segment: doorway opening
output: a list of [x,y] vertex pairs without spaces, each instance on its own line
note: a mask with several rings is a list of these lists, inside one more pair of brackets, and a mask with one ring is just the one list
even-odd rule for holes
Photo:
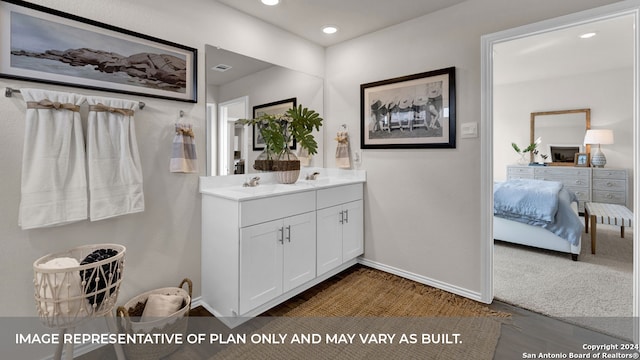
[[249,150],[248,141],[248,129],[244,126],[235,124],[236,120],[249,118],[249,98],[245,96],[219,104],[218,109],[218,138],[219,142],[218,147],[218,175],[222,176],[226,175],[241,174],[245,174],[247,170],[245,166]]
[[[500,85],[500,73],[496,67],[509,44],[535,37],[548,37],[546,42],[540,42],[520,51],[526,51],[526,60],[535,60],[535,52],[561,44],[562,40],[552,39],[553,33],[575,30],[624,17],[633,19],[628,30],[631,34],[629,43],[625,45],[630,52],[632,61],[626,76],[629,86],[618,91],[628,93],[629,97],[625,118],[626,123],[620,122],[621,136],[627,136],[630,140],[624,152],[620,154],[626,163],[619,166],[629,168],[629,203],[634,212],[634,222],[638,221],[638,158],[639,120],[637,95],[640,91],[638,77],[638,26],[638,2],[627,1],[488,35],[482,37],[482,119],[485,129],[482,140],[482,193],[481,197],[482,209],[482,229],[483,237],[482,252],[483,260],[482,293],[483,301],[490,302],[494,299],[494,264],[496,260],[494,256],[493,187],[494,181],[506,180],[507,166],[511,158],[514,163],[516,154],[511,147],[511,141],[527,147],[530,136],[528,113],[539,111],[590,107],[593,112],[592,128],[616,126],[611,118],[605,119],[604,111],[598,120],[598,114],[590,104],[571,103],[577,90],[566,90],[562,96],[557,96],[543,104],[536,104],[524,113],[524,127],[513,123],[513,116],[508,125],[500,120],[504,110],[499,102],[503,98],[497,89]],[[634,231],[633,237],[632,284],[632,313],[634,324],[633,339],[638,340],[637,324],[639,311],[638,299],[639,279],[638,274],[639,260],[638,232]],[[582,59],[571,64],[572,70],[593,59]],[[596,85],[588,89],[594,94],[605,95]],[[529,72],[520,69],[519,73],[510,76],[532,75],[533,71]],[[545,73],[550,73],[553,68],[548,63],[544,68]],[[563,74],[563,81],[576,74]],[[522,99],[529,99],[529,95],[523,95]],[[611,58],[616,56],[603,51]],[[515,130],[521,130],[518,134],[511,132]],[[512,85],[510,91],[518,85]],[[554,85],[560,87],[559,82]]]

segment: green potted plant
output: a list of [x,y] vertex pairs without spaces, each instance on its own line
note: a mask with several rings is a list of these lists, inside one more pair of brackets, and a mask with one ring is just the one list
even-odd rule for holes
[[[520,155],[519,163],[524,165],[529,162],[530,164],[535,163],[535,156],[540,155],[544,161],[549,157],[547,155],[540,153],[537,147],[542,141],[539,136],[534,142],[530,144],[525,148],[521,150],[516,143],[512,142],[511,144],[513,149]],[[530,155],[530,159],[528,162],[525,157],[528,152]]]
[[300,105],[289,109],[283,114],[264,114],[254,119],[241,119],[236,122],[245,125],[256,125],[265,143],[265,149],[254,164],[254,169],[264,171],[277,171],[279,181],[285,183],[293,183],[297,180],[300,169],[300,161],[290,150],[289,145],[294,138],[298,145],[312,155],[317,153],[318,144],[312,134],[313,130],[319,130],[323,120],[316,111]]

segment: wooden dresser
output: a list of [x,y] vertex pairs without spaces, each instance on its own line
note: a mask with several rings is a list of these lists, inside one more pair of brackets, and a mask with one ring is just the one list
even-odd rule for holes
[[569,189],[575,193],[579,201],[578,208],[580,212],[584,212],[584,202],[593,202],[619,204],[629,207],[629,185],[628,172],[626,169],[606,168],[570,167],[564,166],[535,166],[509,165],[507,168],[507,179],[533,179],[555,181],[561,182]]

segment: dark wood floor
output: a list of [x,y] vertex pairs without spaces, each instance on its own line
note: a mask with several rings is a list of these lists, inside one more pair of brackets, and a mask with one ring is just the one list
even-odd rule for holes
[[[538,314],[521,308],[497,301],[488,306],[495,310],[507,312],[512,314],[512,318],[502,325],[502,332],[496,350],[494,359],[499,360],[521,359],[526,358],[526,354],[535,354],[536,358],[542,353],[565,354],[567,359],[570,353],[577,354],[591,352],[583,349],[584,345],[605,344],[619,344],[628,342],[563,321]],[[338,281],[355,268],[351,268],[308,290],[263,314],[267,316],[278,316],[306,301],[325,288]],[[215,346],[199,347],[190,346],[186,353],[176,353],[166,358],[167,360],[182,359],[205,359],[221,349]],[[106,346],[76,358],[79,360],[105,360],[116,359],[112,346]],[[207,331],[211,332],[212,327],[223,333],[227,328],[218,321],[209,319],[212,315],[202,307],[195,307],[190,313],[191,318],[203,317],[207,318]],[[189,328],[189,332],[196,333],[202,329]],[[190,321],[189,326],[198,326],[197,322]],[[251,323],[242,326],[252,327]]]

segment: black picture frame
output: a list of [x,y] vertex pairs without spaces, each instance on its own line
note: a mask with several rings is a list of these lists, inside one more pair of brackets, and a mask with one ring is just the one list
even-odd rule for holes
[[0,73],[0,77],[4,78],[120,93],[196,103],[197,99],[197,49],[175,43],[60,11],[19,0],[0,0]]
[[[290,98],[264,104],[253,106],[253,118],[255,119],[264,114],[274,115],[275,114],[284,114],[289,109],[297,106],[297,98]],[[256,124],[253,127],[253,151],[259,151],[264,150],[265,146],[263,141],[261,141],[260,131],[258,130]],[[291,150],[295,150],[297,145],[295,137],[289,147]]]
[[456,110],[455,67],[441,69],[364,84],[360,85],[361,101],[361,149],[456,148]]

